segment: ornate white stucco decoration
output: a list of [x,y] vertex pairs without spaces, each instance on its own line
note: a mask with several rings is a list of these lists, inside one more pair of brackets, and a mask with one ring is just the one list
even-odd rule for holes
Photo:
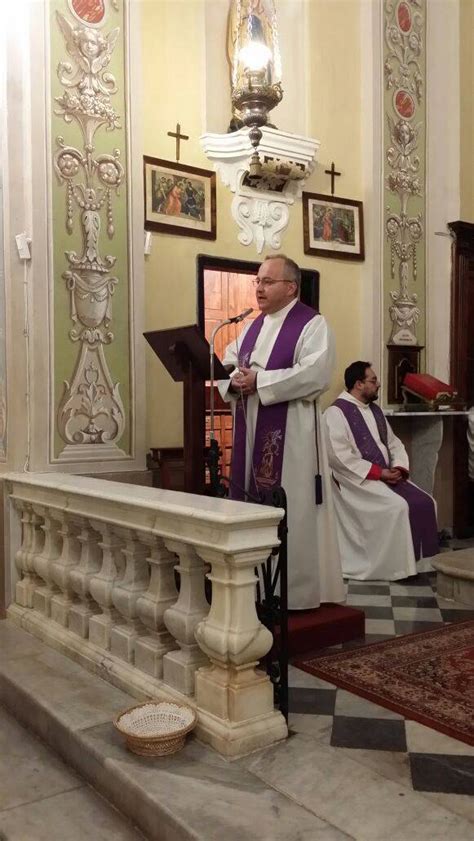
[[248,175],[248,166],[253,150],[249,137],[249,128],[244,128],[229,134],[206,133],[201,138],[201,144],[208,159],[212,162],[222,181],[235,194],[231,206],[232,215],[241,230],[237,237],[241,244],[248,246],[254,243],[259,255],[265,247],[277,251],[281,245],[281,237],[289,222],[289,208],[301,195],[305,182],[314,168],[319,145],[317,140],[262,126],[262,139],[258,148],[262,166],[262,176],[255,180]]
[[54,167],[60,183],[66,184],[66,230],[71,235],[74,230],[74,212],[78,211],[83,244],[82,253],[65,251],[68,268],[62,275],[70,295],[70,314],[73,325],[69,333],[71,340],[79,343],[80,348],[72,378],[64,383],[64,393],[59,405],[57,419],[59,432],[66,445],[60,455],[61,460],[82,459],[108,459],[126,455],[116,446],[125,428],[125,412],[119,391],[119,384],[113,382],[103,348],[115,339],[109,328],[112,316],[112,297],[119,278],[110,275],[117,258],[112,255],[100,256],[101,212],[106,216],[108,238],[113,239],[115,233],[112,200],[124,178],[124,170],[119,160],[121,151],[115,149],[109,154],[94,155],[94,136],[99,127],[106,126],[108,132],[120,127],[119,117],[111,103],[110,96],[118,91],[113,74],[106,71],[119,34],[119,27],[106,34],[86,25],[72,24],[58,11],[56,17],[72,61],[60,61],[56,72],[65,92],[56,98],[59,108],[54,112],[69,123],[75,120],[80,126],[84,141],[83,151],[66,143],[61,135],[56,138],[57,149],[54,155]]
[[[385,31],[386,53],[384,68],[386,92],[393,92],[391,104],[387,113],[388,141],[385,154],[388,171],[386,186],[388,193],[398,197],[399,208],[391,200],[386,208],[385,231],[390,244],[390,258],[391,278],[395,279],[395,265],[398,260],[399,289],[388,292],[393,303],[388,307],[393,328],[388,342],[403,345],[417,345],[416,327],[421,315],[417,293],[410,294],[409,283],[418,279],[417,247],[423,239],[424,172],[420,160],[423,144],[423,43],[424,11],[422,3],[417,0],[385,0]],[[408,205],[415,205],[415,213]]]

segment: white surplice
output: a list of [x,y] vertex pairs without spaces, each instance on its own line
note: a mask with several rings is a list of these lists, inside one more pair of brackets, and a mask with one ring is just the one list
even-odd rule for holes
[[[372,464],[362,458],[349,425],[342,411],[336,406],[330,406],[323,415],[323,424],[329,464],[340,488],[335,487],[334,498],[343,573],[345,577],[361,580],[398,580],[417,573],[407,502],[381,480],[366,479]],[[370,407],[345,391],[338,397],[356,405],[361,412],[371,433],[387,462],[394,466],[408,469],[409,463],[405,448],[387,423],[387,448],[381,440],[375,419]]]
[[[324,317],[317,315],[304,327],[295,347],[293,367],[286,369],[264,371],[284,319],[296,301],[275,313],[266,315],[249,362],[249,367],[257,372],[257,393],[249,396],[247,406],[246,487],[249,487],[251,463],[259,402],[266,405],[289,401],[282,471],[282,485],[286,492],[288,503],[288,588],[290,609],[306,609],[318,607],[321,602],[342,602],[345,598],[332,497],[331,481],[318,408],[320,470],[323,482],[323,504],[316,506],[314,483],[317,462],[315,440],[315,401],[328,387],[334,367],[334,343],[331,332]],[[223,363],[237,366],[238,352],[249,324],[237,340],[227,347]],[[237,400],[236,395],[229,392],[229,381],[221,381],[218,386],[224,400]]]

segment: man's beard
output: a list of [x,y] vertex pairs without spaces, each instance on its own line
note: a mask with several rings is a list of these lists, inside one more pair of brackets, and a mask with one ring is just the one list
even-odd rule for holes
[[374,394],[367,397],[366,398],[367,403],[371,403],[377,401],[378,397],[378,392]]

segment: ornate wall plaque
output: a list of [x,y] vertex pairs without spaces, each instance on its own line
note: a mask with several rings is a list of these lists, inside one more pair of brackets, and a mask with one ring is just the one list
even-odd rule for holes
[[[425,264],[424,250],[425,222],[425,131],[426,127],[425,80],[425,43],[426,15],[425,0],[384,0],[384,74],[385,84],[384,107],[385,122],[384,133],[384,203],[385,207],[384,294],[389,297],[387,333],[391,322],[390,343],[397,345],[417,345],[424,342]],[[398,288],[393,288],[393,280],[398,280]]]
[[62,461],[93,461],[127,458],[130,452],[130,350],[127,192],[126,188],[125,39],[125,11],[122,2],[107,0],[56,0],[51,5],[52,114],[53,164],[57,180],[53,185],[54,301],[54,343],[55,365],[54,400],[57,423],[53,457]]

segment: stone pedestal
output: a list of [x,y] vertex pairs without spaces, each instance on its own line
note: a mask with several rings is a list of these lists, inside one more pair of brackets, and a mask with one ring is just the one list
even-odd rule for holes
[[111,645],[111,632],[114,627],[120,623],[121,617],[115,609],[109,609],[103,608],[103,613],[89,617],[89,641],[96,645],[108,651]]
[[101,611],[90,595],[90,580],[100,570],[102,557],[99,545],[100,535],[92,529],[86,519],[81,518],[80,523],[81,528],[77,538],[81,548],[80,561],[78,567],[71,570],[70,575],[70,583],[81,602],[72,605],[69,614],[69,629],[85,640],[89,633],[89,622],[91,617]]
[[195,692],[195,674],[197,669],[208,662],[207,657],[199,650],[198,646],[181,643],[180,650],[169,652],[163,657],[163,678],[166,683],[186,695],[193,695]]
[[272,633],[259,622],[255,607],[255,567],[260,565],[266,556],[263,550],[246,550],[236,553],[224,553],[203,548],[199,554],[213,566],[209,577],[212,582],[213,594],[211,609],[208,616],[199,623],[195,633],[197,641],[212,663],[211,668],[201,668],[196,675],[196,700],[200,718],[199,736],[229,757],[243,754],[285,738],[287,734],[287,726],[282,714],[274,710],[273,687],[267,675],[256,668],[261,658],[270,650],[273,641]]
[[139,620],[127,620],[127,622],[112,628],[110,636],[110,649],[113,655],[126,662],[132,664],[135,662],[135,646],[141,634],[145,634],[143,626]]
[[137,637],[135,644],[135,659],[134,663],[136,667],[145,673],[160,680],[163,676],[163,659],[166,654],[176,647],[176,643],[169,634],[165,629],[165,631],[153,634]]
[[176,568],[180,575],[180,589],[177,603],[164,612],[164,621],[167,629],[180,646],[180,650],[170,652],[163,657],[163,677],[165,682],[187,695],[194,693],[194,675],[197,668],[207,662],[207,658],[195,640],[195,630],[198,624],[208,612],[209,608],[205,598],[204,577],[205,565],[192,546],[176,541],[166,541],[166,548],[179,556],[179,564]]
[[102,551],[102,564],[99,572],[90,578],[89,586],[92,597],[102,610],[100,615],[91,616],[89,620],[89,638],[92,643],[106,650],[110,650],[111,636],[111,631],[114,626],[119,624],[122,620],[120,615],[113,605],[112,594],[114,583],[123,570],[122,559],[119,554],[121,542],[116,536],[113,529],[109,524],[100,521],[92,522],[93,528],[102,535],[98,545]]
[[61,540],[58,532],[59,524],[53,517],[48,507],[35,505],[34,509],[35,513],[42,517],[44,521],[41,528],[44,533],[44,544],[42,552],[34,558],[34,567],[37,574],[44,584],[36,589],[33,598],[33,608],[47,617],[51,616],[51,598],[59,592],[52,578],[52,564],[59,558],[61,550]]
[[240,672],[236,670],[226,670],[216,667],[203,667],[196,674],[196,697],[199,714],[199,722],[196,732],[201,740],[211,745],[222,754],[230,758],[237,757],[274,743],[287,737],[288,733],[287,725],[281,713],[273,709],[273,687],[265,673],[247,669]]
[[148,547],[148,553],[147,560],[150,567],[150,579],[148,590],[138,598],[136,608],[140,620],[147,629],[147,635],[138,637],[135,646],[135,663],[136,667],[155,678],[163,678],[163,657],[170,651],[178,647],[173,638],[166,629],[164,622],[164,612],[177,601],[177,594],[174,576],[174,565],[177,557],[165,547],[163,540],[154,535],[141,535],[141,539]]
[[437,593],[443,598],[474,606],[474,547],[468,549],[443,553],[431,561],[432,565],[437,571]]
[[95,607],[92,603],[81,603],[77,604],[73,604],[69,609],[68,624],[69,629],[83,639],[87,639],[89,636],[89,624],[92,617],[100,612],[99,608]]
[[16,506],[21,513],[22,531],[22,544],[16,555],[15,561],[21,580],[17,582],[15,592],[16,602],[24,607],[32,608],[34,603],[34,594],[42,580],[37,576],[34,565],[35,558],[41,551],[45,539],[40,527],[42,519],[27,503],[20,503]]
[[62,548],[60,557],[51,564],[51,575],[52,579],[61,592],[51,598],[51,619],[64,627],[68,627],[69,612],[74,602],[75,595],[71,583],[71,571],[78,565],[80,557],[80,545],[77,539],[79,524],[79,518],[71,516],[68,511],[59,511],[56,517],[61,524],[58,534],[62,536]]
[[115,607],[123,618],[124,622],[120,627],[112,630],[111,637],[111,650],[113,654],[128,663],[134,664],[134,652],[135,642],[140,635],[146,634],[146,629],[137,614],[137,603],[140,597],[145,594],[149,585],[150,575],[146,558],[147,547],[134,530],[118,528],[117,532],[124,544],[121,550],[125,563],[124,575],[115,582],[112,591],[112,600]]

